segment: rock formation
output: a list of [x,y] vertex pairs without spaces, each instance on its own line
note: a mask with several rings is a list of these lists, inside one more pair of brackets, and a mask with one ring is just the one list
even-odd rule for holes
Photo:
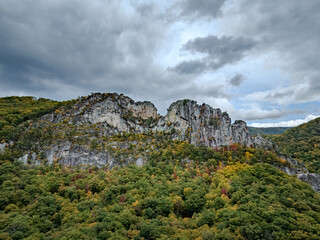
[[320,176],[319,174],[309,173],[299,173],[301,174],[297,174],[297,178],[302,181],[310,184],[315,191],[320,192]]
[[315,191],[320,192],[320,176],[319,174],[309,173],[309,172],[304,165],[305,164],[300,163],[296,160],[294,160],[290,158],[285,156],[280,156],[284,159],[288,162],[289,162],[291,167],[288,167],[280,168],[281,170],[290,175],[296,175],[298,179],[299,179],[304,182],[309,183]]
[[155,129],[159,131],[172,131],[177,132],[176,137],[178,139],[185,139],[190,141],[190,143],[197,145],[204,145],[210,147],[218,147],[235,143],[243,144],[249,146],[263,147],[268,148],[272,147],[272,142],[264,139],[259,135],[256,137],[250,136],[248,128],[244,121],[238,120],[232,124],[230,118],[226,112],[222,113],[219,108],[213,108],[206,104],[198,105],[197,102],[190,100],[181,100],[171,104],[166,115],[160,119]]
[[[61,109],[44,116],[33,127],[39,126],[44,129],[53,124],[57,135],[66,135],[71,128],[75,128],[82,133],[72,139],[64,138],[55,141],[49,146],[41,146],[42,154],[49,164],[57,162],[62,164],[74,166],[91,165],[102,166],[109,165],[110,168],[118,164],[118,163],[111,153],[105,149],[98,150],[87,146],[99,138],[128,132],[132,133],[155,132],[167,133],[174,139],[187,141],[195,145],[201,145],[217,148],[235,143],[243,144],[248,146],[270,148],[272,147],[272,142],[263,138],[259,135],[254,137],[249,134],[248,128],[245,122],[239,120],[232,123],[230,118],[226,112],[221,112],[220,108],[213,108],[206,104],[198,105],[195,101],[189,100],[182,100],[172,103],[165,116],[160,116],[157,112],[156,107],[150,102],[135,102],[130,98],[121,94],[96,93],[80,99],[69,109]],[[19,159],[25,162],[39,163],[39,159],[37,159],[36,154],[29,152]],[[124,164],[134,162],[137,160],[131,156],[122,160]],[[121,146],[117,143],[113,146],[108,146],[110,151],[117,147],[124,148],[129,146]],[[78,143],[81,137],[85,144]],[[58,129],[58,126],[63,129]]]
[[0,153],[4,151],[7,145],[6,143],[0,143]]
[[245,122],[238,120],[232,124],[230,118],[226,112],[221,112],[220,108],[213,108],[206,104],[198,105],[197,102],[190,100],[182,100],[172,103],[164,117],[158,115],[156,107],[150,102],[135,102],[130,98],[123,95],[111,94],[93,94],[76,104],[68,114],[55,112],[44,117],[45,120],[56,123],[63,121],[67,119],[70,123],[79,124],[94,124],[101,123],[104,127],[103,131],[109,134],[123,132],[135,132],[140,133],[150,131],[157,132],[168,132],[172,133],[174,139],[189,140],[192,144],[199,145],[204,145],[210,147],[218,147],[235,143],[244,144],[248,146],[259,146],[267,148],[272,147],[272,142],[263,138],[259,134],[255,137],[251,136]]

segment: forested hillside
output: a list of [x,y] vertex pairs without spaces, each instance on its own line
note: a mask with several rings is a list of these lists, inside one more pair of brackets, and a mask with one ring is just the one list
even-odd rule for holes
[[[154,152],[146,164],[141,167],[134,165],[109,170],[104,168],[98,169],[94,167],[81,170],[58,165],[27,167],[18,162],[6,162],[0,166],[0,239],[7,239],[214,239],[320,239],[320,195],[312,190],[310,186],[266,163],[254,163],[263,160],[273,161],[276,157],[262,150],[246,149],[238,146],[218,151],[209,151],[204,148],[192,148],[184,147],[185,143],[177,143]],[[182,160],[184,154],[189,154],[189,161]]]
[[[86,122],[86,111],[90,113],[90,105],[85,101],[83,109],[77,108],[82,100],[63,102],[14,97],[2,99],[2,137],[5,147],[0,153],[0,239],[154,239],[320,239],[320,194],[315,192],[309,184],[299,181],[296,176],[290,176],[280,170],[297,167],[276,154],[274,150],[237,143],[216,147],[192,144],[187,140],[174,140],[175,131],[117,132],[106,123],[100,122],[94,123]],[[140,126],[152,126],[158,119],[135,119],[133,114],[123,115]],[[79,164],[78,157],[90,155],[100,165]],[[44,153],[57,146],[62,148],[60,157],[52,156],[52,163]],[[79,155],[73,155],[69,164],[62,162],[60,158],[66,155],[69,150]],[[110,161],[104,162],[99,160],[100,153],[106,153]],[[25,165],[20,161],[27,151]],[[102,95],[117,100],[117,95]],[[80,111],[79,117],[75,117],[74,111]],[[245,126],[241,122],[235,126]],[[115,132],[105,132],[106,128]],[[95,105],[97,100],[90,98]],[[66,143],[69,148],[63,148]]]
[[293,158],[303,162],[310,171],[320,173],[320,118],[316,119],[311,121],[294,128],[290,129],[281,135],[271,136],[271,139],[279,146],[281,151],[285,154],[290,156]]

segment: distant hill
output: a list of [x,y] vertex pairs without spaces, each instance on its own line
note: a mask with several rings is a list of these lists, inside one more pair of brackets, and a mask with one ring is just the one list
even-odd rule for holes
[[281,135],[269,137],[280,147],[280,149],[283,153],[289,155],[295,159],[299,160],[305,163],[308,169],[313,172],[320,172],[320,117],[309,122],[290,129]]
[[262,128],[252,127],[248,127],[249,129],[250,134],[255,135],[258,133],[260,133],[262,135],[272,135],[281,134],[291,128],[289,127],[270,127]]

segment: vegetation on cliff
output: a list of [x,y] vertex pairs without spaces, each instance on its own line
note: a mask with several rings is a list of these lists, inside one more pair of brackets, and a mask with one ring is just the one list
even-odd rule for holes
[[75,101],[70,101],[60,102],[42,98],[37,99],[33,97],[17,97],[14,96],[10,97],[0,98],[0,140],[4,140],[8,141],[15,137],[15,133],[16,127],[27,120],[36,119],[40,117],[45,114],[52,112],[58,108],[62,106],[66,106],[70,105]]
[[309,122],[296,127],[290,129],[281,135],[271,136],[270,137],[279,147],[281,151],[285,154],[290,156],[295,159],[304,163],[310,172],[315,172],[320,173],[320,118],[318,118]]

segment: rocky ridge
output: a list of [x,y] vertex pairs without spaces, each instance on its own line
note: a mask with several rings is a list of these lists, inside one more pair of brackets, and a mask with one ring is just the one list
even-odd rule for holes
[[57,112],[47,115],[43,119],[54,123],[58,123],[66,120],[70,123],[77,125],[86,124],[102,124],[103,130],[106,134],[117,134],[123,132],[133,132],[140,133],[149,131],[156,132],[168,132],[173,135],[173,139],[188,140],[193,144],[198,145],[204,145],[210,147],[217,147],[237,143],[255,147],[272,148],[272,142],[261,137],[259,134],[255,137],[250,135],[245,121],[238,120],[232,123],[230,118],[226,112],[222,112],[219,108],[213,108],[206,104],[198,105],[196,101],[188,100],[180,100],[171,104],[166,115],[162,116],[159,115],[155,106],[150,102],[135,102],[127,96],[115,94],[99,94],[91,95],[79,102],[67,113],[61,112]]
[[191,144],[198,145],[202,145],[210,147],[218,147],[235,143],[243,144],[249,146],[271,148],[272,146],[272,142],[262,138],[259,134],[255,137],[250,135],[247,125],[244,121],[238,120],[232,123],[230,118],[226,112],[221,112],[220,108],[213,108],[206,104],[198,105],[196,101],[188,100],[180,100],[171,104],[166,115],[160,119],[155,129],[159,131],[173,131],[178,133],[174,136],[178,139],[182,139],[189,140]]
[[[185,140],[197,146],[201,145],[213,148],[217,148],[237,143],[248,146],[255,147],[272,148],[272,142],[261,137],[259,134],[255,137],[250,135],[246,123],[243,121],[238,120],[232,123],[230,118],[226,112],[221,112],[220,108],[213,108],[206,104],[198,105],[196,101],[188,100],[180,100],[171,104],[166,115],[164,116],[159,115],[155,106],[150,102],[136,102],[122,94],[96,93],[87,97],[83,97],[77,101],[71,109],[60,109],[50,114],[45,115],[35,124],[31,127],[41,127],[41,129],[50,129],[50,125],[53,132],[60,137],[49,146],[45,145],[41,147],[42,154],[42,158],[47,160],[49,164],[56,162],[71,166],[92,165],[101,166],[108,165],[111,167],[117,165],[116,161],[109,152],[117,148],[127,148],[132,142],[123,143],[122,146],[115,142],[106,144],[103,138],[119,134],[132,133],[139,134],[143,133],[160,134],[167,134],[174,140]],[[35,153],[29,152],[19,159],[26,163],[29,162],[38,163],[40,160]],[[125,163],[131,163],[135,161],[134,157],[129,156],[128,158],[121,160]],[[96,142],[90,145],[104,145],[104,147],[94,148],[88,146],[91,142]],[[79,144],[79,142],[85,142],[85,144]]]

